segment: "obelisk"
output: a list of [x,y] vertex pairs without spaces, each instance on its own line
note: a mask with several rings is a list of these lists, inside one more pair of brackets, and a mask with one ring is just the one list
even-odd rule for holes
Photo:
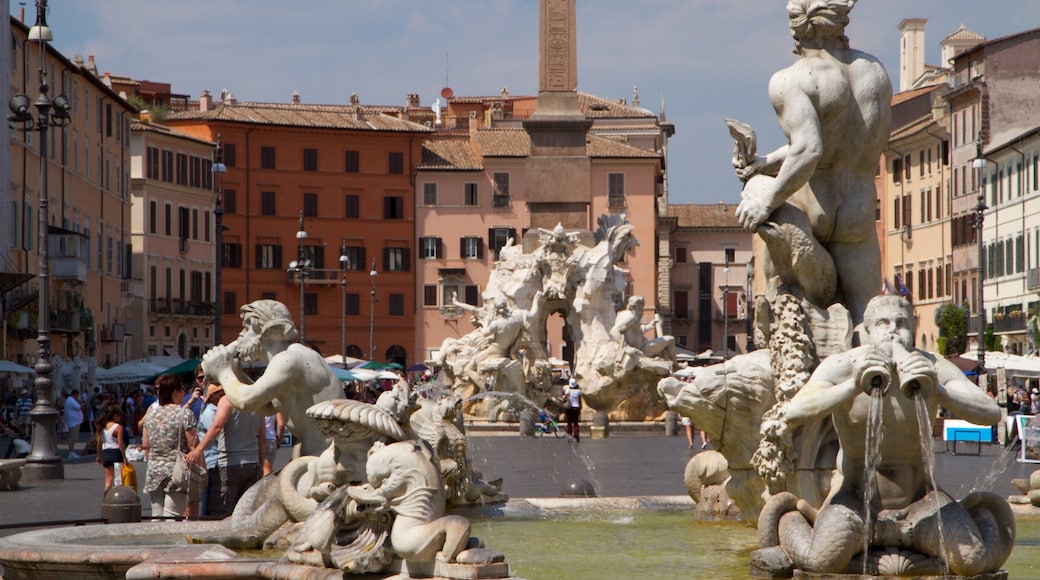
[[539,91],[534,114],[523,124],[531,139],[531,150],[526,165],[527,182],[526,195],[532,227],[551,229],[558,223],[569,229],[588,229],[592,226],[589,211],[591,200],[591,164],[586,151],[586,136],[591,123],[582,112],[578,104],[577,85],[576,14],[575,0],[540,0],[539,29]]

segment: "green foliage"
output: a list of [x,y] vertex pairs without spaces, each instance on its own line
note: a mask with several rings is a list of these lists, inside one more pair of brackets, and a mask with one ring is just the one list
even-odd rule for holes
[[940,354],[946,355],[961,354],[966,350],[968,342],[967,335],[968,313],[966,309],[955,304],[948,303],[941,306],[936,313],[936,323],[939,329],[940,337],[937,342]]
[[991,324],[986,326],[984,334],[984,343],[987,351],[1001,351],[1001,342],[1000,337],[995,334],[993,326]]

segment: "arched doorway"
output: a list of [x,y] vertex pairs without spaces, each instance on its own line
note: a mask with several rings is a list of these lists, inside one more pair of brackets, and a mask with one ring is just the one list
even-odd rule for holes
[[182,358],[187,358],[187,336],[183,333],[179,333],[177,340],[177,354]]
[[386,350],[386,362],[399,364],[403,368],[407,368],[407,352],[401,345],[393,345]]

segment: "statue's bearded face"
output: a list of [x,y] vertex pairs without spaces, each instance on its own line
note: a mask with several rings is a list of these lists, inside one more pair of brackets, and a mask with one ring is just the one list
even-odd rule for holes
[[254,321],[246,321],[236,343],[236,353],[239,358],[246,362],[254,362],[260,359],[263,353],[262,342],[262,336],[259,331],[258,324]]
[[897,341],[907,350],[913,346],[913,323],[912,314],[897,305],[884,305],[877,309],[865,322],[872,343],[876,346],[884,348],[890,346],[892,342]]

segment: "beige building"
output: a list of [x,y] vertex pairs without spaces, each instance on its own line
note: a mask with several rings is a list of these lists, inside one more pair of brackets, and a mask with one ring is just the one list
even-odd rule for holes
[[744,353],[749,350],[748,335],[754,301],[752,286],[753,234],[743,231],[735,215],[737,205],[720,203],[703,205],[687,204],[667,206],[667,217],[663,219],[661,238],[667,238],[668,253],[661,256],[662,270],[667,269],[668,275],[661,278],[660,292],[670,296],[672,307],[671,333],[679,346],[701,353],[709,349],[717,356]]
[[[31,366],[37,358],[36,330],[40,307],[50,310],[51,353],[65,361],[95,357],[103,367],[127,360],[131,349],[130,336],[115,331],[131,317],[126,282],[130,253],[130,122],[137,112],[78,59],[71,61],[47,44],[41,53],[40,43],[27,41],[29,27],[12,17],[8,61],[11,65],[9,95],[24,94],[31,102],[39,96],[40,69],[45,73],[51,100],[68,99],[68,118],[52,124],[47,130],[47,237],[50,273],[50,294],[47,305],[38,304],[36,282],[4,284],[7,325],[3,356]],[[8,201],[2,205],[8,250],[3,268],[7,274],[36,275],[40,268],[40,140],[38,130],[22,131],[24,124],[14,123],[15,130],[8,129],[10,138]],[[58,373],[55,378],[57,388],[83,387]],[[35,106],[29,110],[36,117]]]
[[215,227],[213,211],[215,199],[212,168],[215,143],[160,125],[135,121],[131,126],[131,237],[134,251],[128,285],[132,297],[130,327],[121,330],[135,337],[130,349],[131,358],[175,354],[185,358],[198,358],[214,343],[213,330],[215,312],[214,277]]

